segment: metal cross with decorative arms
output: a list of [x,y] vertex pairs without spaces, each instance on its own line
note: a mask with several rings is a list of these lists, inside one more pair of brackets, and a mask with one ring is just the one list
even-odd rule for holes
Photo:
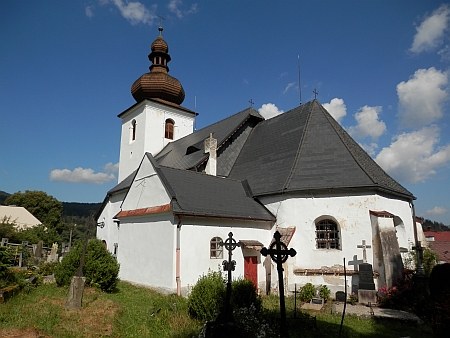
[[366,241],[364,240],[362,240],[362,244],[361,245],[357,245],[357,248],[362,248],[363,250],[363,263],[367,263],[366,250],[366,249],[370,249],[371,247],[371,245],[366,245]]
[[316,89],[314,89],[313,92],[315,96],[315,100],[317,98],[318,92],[317,93]]
[[236,262],[232,258],[232,252],[236,247],[240,247],[240,243],[236,242],[237,241],[233,238],[233,234],[231,231],[228,235],[228,239],[219,243],[219,245],[223,246],[228,252],[228,260],[224,260],[222,263],[223,267],[223,270],[228,272],[228,277],[226,295],[225,308],[225,312],[226,320],[229,321],[232,319],[231,313],[230,301],[231,297],[231,289],[232,277],[231,272],[235,270]]
[[269,249],[263,247],[260,252],[264,256],[270,255],[271,259],[277,264],[278,278],[279,283],[280,305],[280,313],[281,317],[280,334],[281,337],[288,337],[288,332],[286,320],[285,306],[284,291],[283,274],[284,268],[283,270],[282,264],[287,260],[289,256],[294,257],[296,254],[296,252],[293,248],[289,249],[287,247],[281,240],[281,235],[277,230],[274,235],[275,240],[269,247]]
[[251,107],[252,107],[254,103],[251,98],[248,102],[250,103]]

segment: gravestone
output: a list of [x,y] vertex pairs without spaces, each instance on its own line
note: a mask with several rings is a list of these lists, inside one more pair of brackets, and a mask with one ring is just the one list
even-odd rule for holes
[[47,258],[47,263],[51,263],[59,261],[58,260],[58,256],[57,252],[58,248],[58,244],[56,243],[55,242],[52,246],[51,252]]
[[320,295],[320,290],[318,289],[316,289],[316,295],[311,299],[310,304],[321,305],[323,306],[324,304],[324,300]]
[[37,265],[41,263],[42,253],[43,246],[43,242],[42,240],[38,241],[38,242],[34,251],[34,261]]
[[8,238],[2,238],[1,245],[2,246],[6,246],[8,244],[9,240]]
[[370,303],[375,305],[377,301],[374,279],[373,278],[373,272],[372,265],[368,263],[363,263],[359,265],[359,277],[358,300],[359,303],[366,304]]
[[82,305],[82,300],[84,288],[86,277],[76,276],[74,276],[71,281],[71,285],[70,283],[68,298],[65,306],[67,310],[68,309],[80,309]]
[[335,300],[338,302],[344,302],[346,301],[346,297],[345,292],[341,291],[337,291],[335,295]]

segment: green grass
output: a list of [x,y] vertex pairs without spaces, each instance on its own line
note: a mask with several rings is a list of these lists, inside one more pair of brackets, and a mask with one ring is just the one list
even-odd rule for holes
[[[68,292],[68,288],[60,288],[53,285],[43,285],[27,293],[21,293],[0,306],[0,336],[6,336],[12,332],[28,333],[22,337],[54,337],[58,338],[75,337],[171,337],[184,338],[197,337],[203,324],[188,317],[187,300],[175,295],[162,295],[152,290],[120,282],[116,293],[108,294],[100,292],[92,288],[85,288],[82,309],[69,311],[64,308]],[[392,320],[383,321],[346,316],[341,338],[362,337],[432,337],[431,330],[426,326],[416,326]],[[286,298],[286,306],[291,338],[300,337],[338,337],[341,315],[332,315],[330,305],[319,312],[297,312],[297,319],[294,319],[293,298]],[[277,325],[279,316],[278,298],[273,296],[263,298],[265,320],[273,326]],[[311,316],[316,316],[317,326],[312,325]]]

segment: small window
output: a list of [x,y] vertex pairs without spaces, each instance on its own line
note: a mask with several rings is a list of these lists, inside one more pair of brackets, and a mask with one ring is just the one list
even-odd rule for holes
[[167,119],[165,122],[165,138],[168,139],[173,140],[174,138],[174,121],[170,119]]
[[136,120],[132,120],[132,126],[131,130],[132,128],[131,137],[131,141],[134,141],[136,138]]
[[219,237],[215,237],[211,239],[210,244],[210,258],[215,259],[222,259],[223,257],[223,248],[221,244],[222,243],[222,239]]
[[320,221],[316,223],[316,237],[317,249],[340,249],[339,227],[334,221],[327,219]]

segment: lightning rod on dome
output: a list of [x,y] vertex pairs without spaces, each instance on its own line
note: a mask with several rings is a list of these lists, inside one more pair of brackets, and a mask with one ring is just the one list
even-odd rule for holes
[[300,57],[298,54],[298,77],[299,89],[299,93],[300,105],[302,105],[302,96],[301,85],[300,68]]

